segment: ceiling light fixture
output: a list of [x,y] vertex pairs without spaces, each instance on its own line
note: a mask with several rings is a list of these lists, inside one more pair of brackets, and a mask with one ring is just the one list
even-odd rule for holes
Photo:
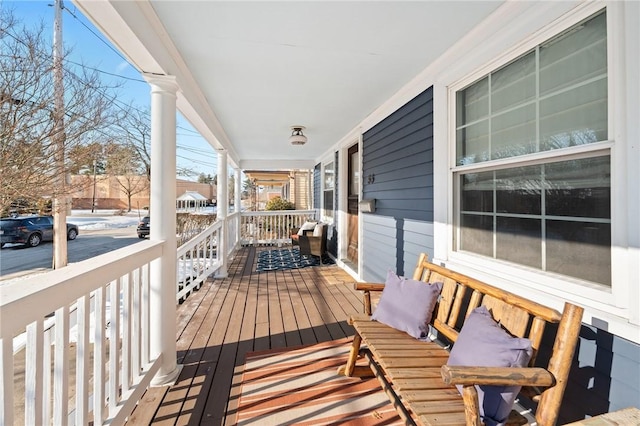
[[307,141],[307,137],[303,134],[304,126],[291,126],[292,132],[291,136],[289,138],[289,142],[293,145],[304,145]]

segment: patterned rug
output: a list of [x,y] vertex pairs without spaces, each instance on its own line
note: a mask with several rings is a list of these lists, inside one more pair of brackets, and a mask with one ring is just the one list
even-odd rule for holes
[[237,425],[336,425],[367,426],[400,425],[404,424],[389,401],[376,378],[364,379],[346,377],[337,375],[337,368],[345,363],[350,347],[350,339],[343,339],[291,350],[247,354],[237,415]]
[[302,268],[310,266],[314,266],[321,265],[323,262],[317,257],[309,255],[300,255],[299,248],[288,248],[286,249],[278,249],[259,252],[258,257],[256,271],[259,272]]

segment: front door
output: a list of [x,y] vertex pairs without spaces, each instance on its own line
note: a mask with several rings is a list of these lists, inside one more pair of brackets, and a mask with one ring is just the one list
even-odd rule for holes
[[348,239],[347,258],[357,269],[358,261],[358,201],[360,189],[359,164],[359,160],[358,143],[348,149],[348,201],[347,205],[348,221],[347,231]]

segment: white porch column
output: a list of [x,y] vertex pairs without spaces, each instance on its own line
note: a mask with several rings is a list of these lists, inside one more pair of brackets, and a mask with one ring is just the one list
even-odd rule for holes
[[152,261],[150,273],[151,286],[150,299],[150,357],[162,356],[161,366],[151,385],[158,386],[171,383],[177,378],[181,368],[177,366],[176,325],[176,253],[177,249],[176,226],[176,97],[178,86],[175,77],[144,74],[145,78],[151,87],[151,153],[150,240],[165,240],[162,258]]
[[228,188],[227,165],[227,152],[224,150],[217,150],[218,158],[217,167],[217,220],[222,221],[223,223],[221,234],[218,239],[218,254],[223,264],[216,274],[216,278],[224,278],[228,276],[227,269],[227,248],[226,237],[227,228],[226,219],[228,212]]
[[[241,170],[238,168],[234,169],[235,174],[234,178],[235,180],[234,203],[234,212],[241,212],[241,195],[242,189],[241,174]],[[238,227],[238,234],[240,230]]]
[[[241,179],[241,171],[238,167],[234,169],[235,175],[235,180],[234,203],[234,213],[241,215],[242,210],[241,201],[242,184]],[[242,221],[241,216],[238,216],[235,228],[235,233],[234,240],[238,246],[234,247],[237,249],[241,238]]]

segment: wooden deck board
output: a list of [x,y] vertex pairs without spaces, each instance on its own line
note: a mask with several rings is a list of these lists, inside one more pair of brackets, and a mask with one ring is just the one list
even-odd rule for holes
[[325,265],[300,269],[256,273],[255,266],[258,252],[270,247],[243,247],[228,266],[228,277],[221,279],[209,279],[200,290],[192,293],[178,309],[176,320],[176,338],[179,363],[184,367],[174,386],[150,389],[132,415],[130,424],[143,419],[146,424],[163,425],[167,424],[190,425],[234,425],[245,358],[248,352],[319,343],[353,335],[353,328],[347,324],[347,317],[362,311],[362,301],[353,287],[354,279],[335,265]]

